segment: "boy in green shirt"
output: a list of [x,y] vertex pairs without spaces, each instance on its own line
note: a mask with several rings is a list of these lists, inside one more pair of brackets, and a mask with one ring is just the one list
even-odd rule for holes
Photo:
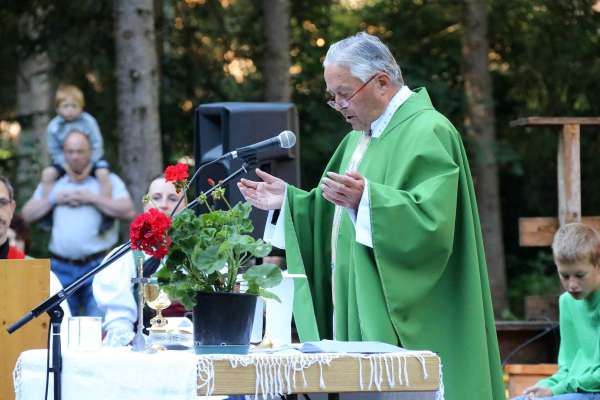
[[566,292],[561,295],[559,300],[561,341],[558,359],[559,369],[552,377],[541,380],[535,385],[526,389],[519,399],[542,398],[557,400],[600,400],[600,263],[600,236],[595,230],[581,223],[571,223],[560,228],[555,235],[552,247],[554,258],[561,283]]

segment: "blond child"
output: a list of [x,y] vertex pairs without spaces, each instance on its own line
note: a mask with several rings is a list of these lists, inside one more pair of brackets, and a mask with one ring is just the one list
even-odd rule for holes
[[542,398],[557,400],[583,400],[600,399],[600,236],[593,228],[580,223],[571,223],[560,228],[555,235],[552,246],[554,259],[561,283],[566,292],[561,295],[559,300],[561,341],[558,359],[559,369],[553,376],[540,381],[535,385],[526,389],[521,399]]
[[[109,165],[103,158],[103,139],[99,127],[95,118],[83,110],[85,103],[84,96],[80,89],[72,85],[60,85],[56,92],[55,103],[57,115],[51,120],[47,128],[47,140],[48,150],[53,164],[43,170],[41,182],[44,197],[49,194],[56,180],[66,174],[75,181],[80,181],[91,175],[98,179],[100,186],[100,195],[110,198],[112,194],[111,182],[109,176]],[[83,172],[78,174],[72,171],[65,162],[63,151],[63,143],[68,134],[75,130],[83,133],[88,137],[92,152],[90,164]],[[112,219],[104,217],[102,231],[110,227]]]

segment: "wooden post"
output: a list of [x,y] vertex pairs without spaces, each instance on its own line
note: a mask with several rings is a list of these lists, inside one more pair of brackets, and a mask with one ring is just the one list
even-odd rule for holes
[[558,151],[558,184],[559,206],[559,222],[560,226],[572,222],[581,222],[581,216],[580,159],[580,125],[576,124],[567,124],[563,126],[562,134],[559,136]]
[[542,125],[549,126],[562,126],[562,131],[559,137],[557,160],[558,202],[559,213],[558,218],[547,217],[519,218],[519,237],[521,246],[551,246],[554,234],[559,227],[567,223],[576,222],[581,222],[592,225],[596,230],[600,225],[600,217],[582,217],[581,202],[581,178],[580,155],[580,125],[600,125],[600,117],[529,117],[516,120],[510,122],[511,127]]

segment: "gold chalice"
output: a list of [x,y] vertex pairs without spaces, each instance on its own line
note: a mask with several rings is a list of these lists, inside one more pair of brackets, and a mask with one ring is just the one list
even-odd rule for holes
[[150,329],[158,330],[168,324],[166,318],[162,315],[162,311],[170,306],[171,302],[169,298],[163,290],[162,291],[156,282],[150,282],[144,285],[144,295],[146,304],[152,309],[156,311],[156,316],[150,320],[151,325]]

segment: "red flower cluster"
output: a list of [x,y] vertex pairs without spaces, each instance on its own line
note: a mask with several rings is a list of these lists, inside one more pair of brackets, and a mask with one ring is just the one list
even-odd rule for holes
[[165,169],[164,174],[166,182],[184,182],[188,177],[188,165],[183,163],[177,163],[179,164],[169,166]]
[[161,258],[167,255],[171,244],[171,240],[167,233],[171,223],[171,218],[154,208],[141,214],[133,220],[130,226],[130,232],[131,248],[135,250],[141,250],[150,255],[157,258]]
[[178,164],[166,167],[164,171],[165,180],[168,182],[173,182],[177,193],[185,189],[186,184],[188,176],[188,165],[183,163],[178,163]]

